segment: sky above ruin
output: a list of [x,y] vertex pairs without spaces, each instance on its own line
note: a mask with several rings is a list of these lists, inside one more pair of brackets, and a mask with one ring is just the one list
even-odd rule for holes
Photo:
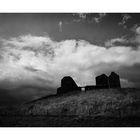
[[113,71],[120,75],[120,78],[122,87],[140,87],[140,21],[140,14],[135,14],[125,13],[121,14],[101,13],[85,13],[53,14],[40,14],[0,14],[0,86],[1,88],[12,89],[23,86],[45,88],[56,88],[60,86],[60,80],[65,76],[71,76],[76,82],[80,86],[95,84],[95,77],[100,74],[104,73],[108,75]]

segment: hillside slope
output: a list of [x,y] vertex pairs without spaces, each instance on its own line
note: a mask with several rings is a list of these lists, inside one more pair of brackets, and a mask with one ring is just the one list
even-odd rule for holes
[[140,126],[140,89],[104,89],[100,90],[93,90],[85,92],[78,92],[80,91],[67,93],[64,95],[57,95],[47,96],[27,103],[17,107],[15,111],[13,107],[8,109],[0,108],[0,126]]
[[[74,116],[74,115],[83,117],[84,116],[90,116],[94,117],[98,115],[105,115],[117,117],[120,117],[120,113],[124,113],[123,116],[126,115],[124,116],[132,115],[132,111],[129,106],[135,103],[136,104],[137,103],[138,104],[140,100],[139,94],[139,90],[133,89],[104,89],[100,90],[95,90],[84,92],[74,92],[68,93],[64,95],[58,96],[54,96],[46,97],[36,100],[24,105],[21,109],[22,113],[24,112],[24,114],[29,115],[47,115],[68,116]],[[129,107],[129,110],[125,109]]]

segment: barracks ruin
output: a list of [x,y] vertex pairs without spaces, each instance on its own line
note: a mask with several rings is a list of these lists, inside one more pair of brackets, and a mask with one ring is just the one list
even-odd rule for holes
[[110,72],[112,73],[108,76],[104,74],[100,75],[95,78],[96,82],[96,85],[89,85],[88,87],[88,85],[84,87],[78,87],[74,80],[71,78],[73,77],[67,76],[63,78],[62,77],[61,84],[61,88],[60,86],[57,90],[57,94],[62,94],[72,91],[82,91],[80,90],[84,89],[84,91],[96,89],[102,89],[117,88],[121,88],[119,75],[118,75],[114,72]]

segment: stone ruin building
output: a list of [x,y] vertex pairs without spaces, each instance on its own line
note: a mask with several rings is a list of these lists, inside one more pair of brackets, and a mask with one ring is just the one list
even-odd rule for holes
[[99,88],[109,88],[109,83],[108,76],[107,76],[104,74],[97,76],[96,79],[96,87]]
[[77,86],[77,85],[73,79],[69,76],[65,76],[67,77],[62,78],[61,83],[61,88],[60,86],[57,90],[57,94],[61,94],[72,91],[81,90],[81,88]]
[[90,90],[96,89],[96,86],[92,85],[87,85],[89,86],[85,86],[85,91]]
[[97,89],[101,89],[116,88],[121,88],[120,79],[119,75],[114,72],[110,72],[112,73],[108,76],[104,74],[100,75],[96,77],[96,85],[85,86],[85,91],[90,90]]
[[120,81],[119,74],[118,76],[115,72],[111,72],[111,73],[108,78],[109,78],[109,87],[112,88],[120,88],[121,86],[120,85]]
[[119,75],[118,75],[114,72],[110,72],[112,73],[108,76],[107,76],[104,74],[101,75],[96,77],[96,87],[100,89],[101,88],[121,88],[120,82],[120,78]]
[[88,85],[84,87],[78,87],[74,80],[69,76],[67,76],[63,78],[62,77],[61,84],[61,88],[60,86],[57,90],[57,94],[62,94],[73,91],[84,91],[96,89],[101,89],[116,88],[121,88],[119,75],[118,75],[114,72],[110,72],[112,73],[108,76],[104,74],[100,75],[96,77],[96,85]]

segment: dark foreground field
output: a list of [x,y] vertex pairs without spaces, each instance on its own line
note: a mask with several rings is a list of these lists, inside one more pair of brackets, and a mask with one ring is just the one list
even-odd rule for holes
[[3,117],[0,117],[1,120],[0,125],[2,127],[139,127],[140,125],[140,117],[127,117],[120,119],[122,118],[105,117],[97,116],[99,117],[91,118],[92,117],[79,118],[72,116],[60,116],[62,117],[54,116],[15,116],[7,116]]
[[134,127],[140,126],[140,89],[103,89],[101,90],[96,90],[85,92],[73,92],[63,96],[55,96],[45,97],[25,104],[15,108],[9,107],[0,107],[0,126],[14,126],[19,127],[17,126],[30,127],[40,127],[44,126],[49,127],[47,126],[56,127],[71,127],[75,126],[80,127],[85,127],[89,126],[90,127],[94,126],[98,127],[99,126],[113,127],[128,126],[126,127],[136,126]]

